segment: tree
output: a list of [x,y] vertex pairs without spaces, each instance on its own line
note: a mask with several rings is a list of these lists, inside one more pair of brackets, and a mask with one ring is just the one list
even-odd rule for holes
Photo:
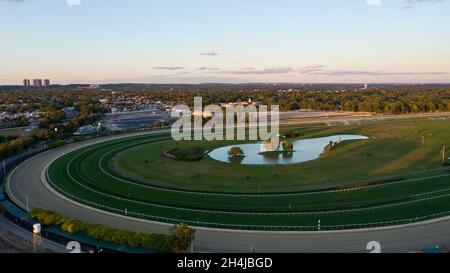
[[153,122],[153,126],[158,128],[162,126],[163,124],[160,120],[156,120]]
[[233,156],[244,155],[244,151],[239,147],[232,147],[229,151],[229,153],[228,151],[229,156]]
[[287,140],[286,140],[282,142],[282,144],[284,152],[289,153],[293,152],[294,146],[292,142]]
[[28,126],[30,124],[28,119],[27,118],[22,116],[23,117],[21,117],[17,120],[16,125],[19,127]]
[[195,231],[195,230],[189,227],[189,226],[185,224],[181,224],[179,225],[175,225],[171,230],[171,243],[173,251],[177,253],[185,253],[191,244],[194,237]]
[[292,111],[300,110],[301,109],[299,104],[296,102],[294,102],[289,105],[289,110]]

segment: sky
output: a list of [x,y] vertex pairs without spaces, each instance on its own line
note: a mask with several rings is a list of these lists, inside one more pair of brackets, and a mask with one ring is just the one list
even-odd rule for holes
[[247,82],[336,83],[450,83],[450,0],[132,0],[0,0],[0,85],[20,84],[24,78],[49,78],[54,83],[116,83],[123,82],[146,83],[243,83]]

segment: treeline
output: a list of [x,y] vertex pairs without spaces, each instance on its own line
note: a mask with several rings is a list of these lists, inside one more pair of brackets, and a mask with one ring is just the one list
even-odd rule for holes
[[[124,98],[138,98],[142,100],[160,101],[166,104],[186,104],[193,107],[194,96],[201,96],[205,105],[246,101],[250,100],[268,105],[279,105],[282,111],[303,109],[324,110],[335,110],[384,113],[396,114],[445,111],[450,111],[450,85],[375,85],[363,90],[361,85],[286,85],[169,85],[136,85],[112,86],[107,89],[79,90],[69,87],[52,88],[51,90],[44,90],[39,93],[25,89],[17,89],[21,92],[0,92],[0,104],[23,102],[35,107],[37,103],[42,111],[47,105],[56,105],[59,110],[63,107],[71,106],[76,108],[80,113],[80,119],[92,116],[101,115],[109,111],[108,107],[100,104],[98,100],[106,98],[112,101]],[[58,120],[58,114],[54,113]]]
[[[58,134],[52,130],[38,129],[33,135],[28,137],[8,138],[0,135],[0,160],[3,160],[26,150],[30,148],[35,144],[41,141],[47,141],[50,149],[59,147],[64,145],[67,143],[63,140],[57,140],[56,138]],[[78,139],[74,137],[72,138],[75,142]]]
[[105,94],[100,95],[114,99],[118,96],[135,97],[172,104],[186,104],[192,108],[195,96],[202,97],[204,105],[246,101],[250,99],[254,102],[258,102],[268,105],[279,105],[282,111],[286,111],[304,109],[323,110],[336,111],[334,110],[397,114],[444,111],[450,111],[450,86],[444,85],[384,85],[369,87],[369,89],[362,89],[353,85],[309,86],[302,87],[298,86],[251,86],[240,85],[236,86],[189,86],[174,88],[168,88],[155,87],[123,89],[113,95]]
[[0,144],[0,160],[2,160],[22,151],[27,149],[37,142],[37,138],[27,137],[25,138],[19,138],[3,143]]
[[186,251],[191,243],[195,231],[186,225],[182,224],[175,226],[171,231],[170,235],[155,234],[134,232],[130,231],[113,229],[102,225],[88,223],[62,216],[52,212],[41,209],[33,209],[29,214],[30,217],[38,221],[43,225],[48,227],[53,226],[57,226],[66,232],[73,234],[77,233],[87,235],[92,238],[121,245],[126,245],[135,248],[141,247],[151,249],[157,252],[171,252],[182,253]]

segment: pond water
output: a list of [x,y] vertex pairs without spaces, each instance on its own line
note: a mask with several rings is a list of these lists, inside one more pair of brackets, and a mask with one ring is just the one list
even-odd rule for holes
[[[247,165],[282,165],[295,164],[318,159],[323,152],[326,146],[330,144],[331,141],[336,142],[355,140],[365,140],[369,139],[368,137],[356,135],[337,135],[320,138],[307,139],[292,141],[294,148],[294,152],[287,154],[274,152],[264,153],[263,143],[246,144],[238,145],[233,145],[219,148],[209,152],[208,154],[211,158],[222,162]],[[228,153],[232,147],[240,147],[246,156],[238,156],[231,158]],[[282,151],[281,147],[278,151]]]

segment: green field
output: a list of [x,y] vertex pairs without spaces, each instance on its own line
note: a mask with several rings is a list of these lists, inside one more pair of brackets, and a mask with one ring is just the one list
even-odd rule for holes
[[[177,143],[170,141],[146,144],[129,149],[115,157],[109,167],[118,174],[141,182],[190,190],[257,193],[261,192],[278,192],[312,190],[325,187],[331,187],[344,184],[364,182],[387,178],[397,178],[406,174],[427,171],[442,167],[441,146],[450,140],[450,121],[404,121],[403,122],[371,124],[360,126],[333,127],[313,126],[285,129],[299,131],[303,134],[300,138],[311,138],[341,134],[363,135],[370,137],[370,141],[362,141],[344,142],[332,153],[320,159],[296,165],[276,166],[250,166],[222,163],[209,158],[199,162],[180,162],[161,157],[160,153],[164,150],[168,150],[178,147],[185,147],[200,146],[207,150],[232,144],[228,142],[187,142]],[[425,144],[422,145],[422,136],[425,136]]]
[[229,142],[173,142],[168,135],[149,135],[111,141],[80,149],[62,156],[49,167],[47,176],[51,185],[69,197],[83,203],[120,214],[152,220],[174,223],[184,222],[196,226],[248,229],[293,230],[318,230],[317,222],[321,219],[321,229],[345,229],[407,223],[448,215],[450,210],[450,172],[442,166],[442,157],[440,153],[443,144],[450,144],[450,121],[411,121],[377,123],[340,127],[329,127],[317,125],[283,128],[283,131],[298,131],[302,133],[301,139],[339,134],[357,134],[371,137],[368,142],[345,142],[332,152],[317,160],[289,166],[249,166],[221,163],[209,158],[193,162],[176,161],[161,156],[161,152],[176,148],[199,146],[206,150],[230,144]]

